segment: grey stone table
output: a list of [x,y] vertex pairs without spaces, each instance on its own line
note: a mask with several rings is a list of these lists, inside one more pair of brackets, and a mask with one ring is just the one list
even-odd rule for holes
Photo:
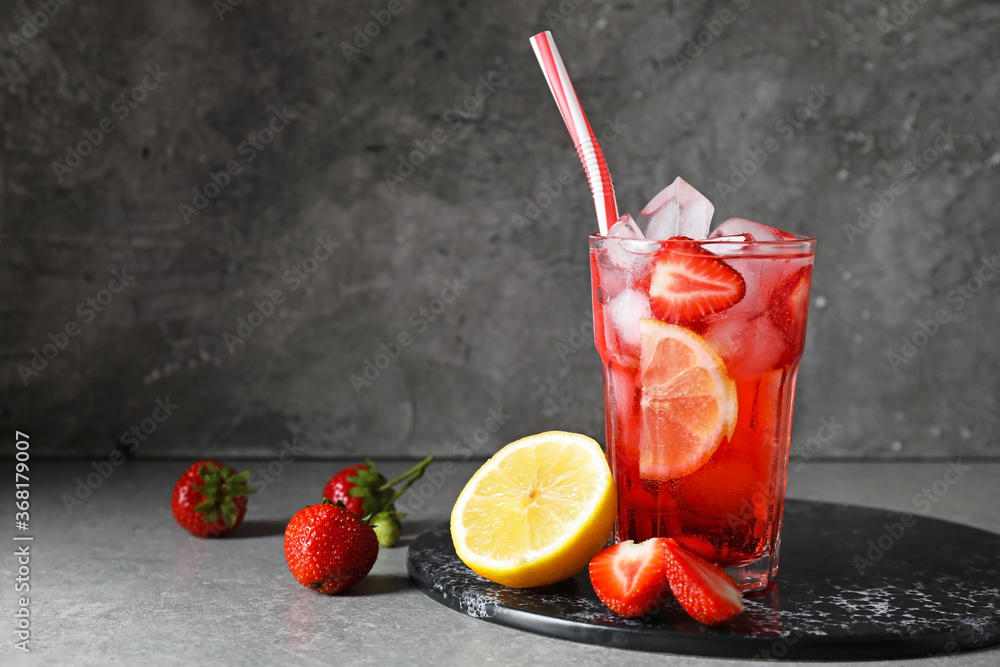
[[[434,464],[422,494],[403,498],[411,512],[400,547],[382,551],[371,575],[344,595],[327,598],[298,585],[287,570],[282,551],[283,526],[295,511],[317,500],[326,480],[342,463],[300,461],[274,466],[253,501],[245,525],[226,539],[206,541],[189,536],[174,523],[169,510],[170,489],[187,462],[125,462],[91,490],[86,477],[96,471],[91,462],[31,462],[31,528],[25,533],[14,531],[13,502],[8,500],[3,538],[10,546],[14,534],[30,534],[30,655],[13,649],[13,618],[4,611],[0,664],[77,665],[138,664],[475,665],[544,664],[603,665],[615,662],[632,665],[734,665],[740,661],[666,656],[571,643],[487,623],[447,609],[416,590],[406,576],[406,546],[417,533],[445,519],[457,495],[478,463]],[[962,461],[961,476],[949,472],[950,463],[806,463],[789,475],[789,496],[878,507],[946,519],[1000,533],[1000,463]],[[1000,663],[1000,649],[951,656],[875,663],[904,666],[993,667]],[[3,549],[0,609],[15,610],[16,557],[10,547]],[[404,471],[406,463],[386,463],[386,474]],[[268,462],[254,461],[244,467],[267,470]]]

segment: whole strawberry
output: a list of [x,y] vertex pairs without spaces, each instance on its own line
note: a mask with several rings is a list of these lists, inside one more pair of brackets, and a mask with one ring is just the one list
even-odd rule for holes
[[285,557],[293,576],[304,586],[325,594],[339,593],[364,578],[374,565],[379,551],[379,546],[374,529],[343,505],[335,505],[325,498],[322,503],[304,508],[294,515],[286,528],[284,542]]
[[198,537],[217,537],[227,534],[239,526],[245,515],[249,495],[255,492],[247,483],[249,471],[238,472],[215,460],[204,460],[193,464],[179,478],[173,490],[171,505],[172,514],[179,525]]
[[328,482],[323,492],[323,497],[330,499],[334,503],[341,501],[349,510],[362,517],[376,512],[393,493],[390,488],[382,489],[388,480],[378,472],[374,464],[369,461],[371,467],[361,463],[350,466],[335,474]]
[[[396,511],[394,502],[421,477],[433,457],[428,457],[415,467],[391,481],[387,481],[370,459],[363,463],[355,464],[338,472],[328,481],[322,496],[335,503],[340,502],[349,510],[370,523],[375,530],[380,545],[387,548],[395,545],[401,532],[401,522],[405,515]],[[405,485],[398,491],[392,487],[404,481]]]

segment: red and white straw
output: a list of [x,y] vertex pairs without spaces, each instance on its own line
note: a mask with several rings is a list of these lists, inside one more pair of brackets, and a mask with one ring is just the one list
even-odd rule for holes
[[550,32],[546,31],[532,37],[530,41],[585,170],[595,203],[600,233],[606,235],[610,226],[619,218],[612,181],[600,146],[582,109],[581,105]]

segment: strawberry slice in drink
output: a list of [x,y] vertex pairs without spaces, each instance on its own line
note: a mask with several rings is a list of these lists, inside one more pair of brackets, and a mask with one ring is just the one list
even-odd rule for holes
[[777,327],[782,336],[790,343],[802,343],[807,320],[808,304],[811,282],[812,264],[800,268],[784,278],[779,284],[772,294],[767,311],[768,316]]
[[741,300],[746,292],[746,286],[742,277],[735,269],[684,237],[674,237],[656,254],[649,282],[650,305],[654,317],[665,322],[676,323],[690,322],[729,308]]
[[641,342],[640,365],[642,425],[639,468],[642,479],[669,480],[690,474],[706,463],[725,438],[732,438],[738,415],[736,389],[723,361],[702,338],[682,327],[644,318],[640,323]]

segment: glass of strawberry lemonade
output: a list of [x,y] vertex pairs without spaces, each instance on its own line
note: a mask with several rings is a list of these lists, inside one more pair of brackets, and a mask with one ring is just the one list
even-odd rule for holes
[[734,218],[706,239],[649,240],[598,235],[590,236],[595,344],[603,360],[607,455],[618,489],[616,539],[640,541],[659,536],[671,537],[687,549],[727,569],[743,590],[763,590],[777,573],[791,423],[796,376],[804,344],[815,240]]

